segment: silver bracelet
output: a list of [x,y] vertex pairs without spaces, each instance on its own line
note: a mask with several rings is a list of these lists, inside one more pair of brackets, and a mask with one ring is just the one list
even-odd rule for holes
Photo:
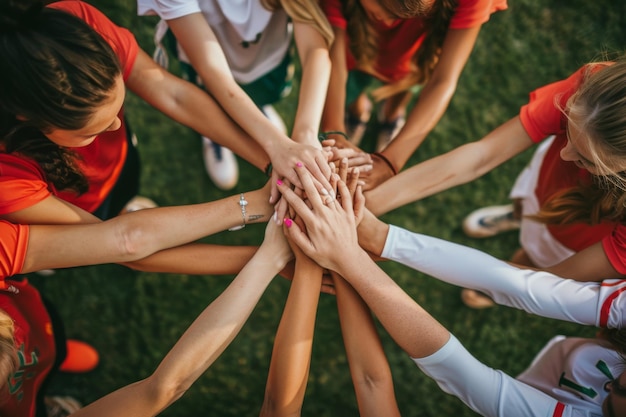
[[245,228],[246,224],[246,207],[249,203],[248,202],[245,198],[243,193],[241,193],[240,196],[238,203],[241,209],[242,219],[242,224],[228,229],[230,231],[236,231]]

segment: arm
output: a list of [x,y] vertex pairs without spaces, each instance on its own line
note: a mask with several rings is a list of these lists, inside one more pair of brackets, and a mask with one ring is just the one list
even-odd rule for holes
[[[247,160],[255,154],[268,155],[277,173],[287,178],[294,184],[298,184],[298,179],[292,169],[296,162],[301,162],[309,169],[324,188],[329,189],[327,178],[330,174],[326,156],[320,147],[296,143],[281,132],[264,116],[251,99],[234,80],[222,49],[213,32],[203,16],[199,12],[168,21],[168,25],[187,54],[192,64],[202,79],[207,89],[219,104],[215,103],[209,95],[192,85],[181,84],[175,91],[156,89],[151,85],[162,80],[143,76],[133,81],[141,81],[144,85],[141,91],[155,91],[159,93],[159,97],[139,95],[148,101],[153,100],[174,104],[176,99],[182,101],[175,107],[171,107],[165,113],[176,120],[182,115],[186,115],[197,106],[197,101],[188,100],[192,89],[197,94],[206,96],[204,100],[223,110],[253,141],[255,146],[250,150],[235,148],[229,142],[219,141],[230,136],[216,129],[214,133],[205,135],[227,146]],[[202,107],[198,107],[200,113],[197,117],[192,113],[185,124],[204,134],[201,129],[212,116]],[[137,70],[138,74],[151,74],[158,66],[151,61]],[[167,83],[173,85],[174,81],[170,79]],[[147,72],[148,65],[154,68]],[[137,64],[135,64],[131,78],[135,71]],[[259,168],[264,169],[268,162],[264,165]]]
[[300,416],[309,372],[315,321],[322,279],[322,269],[314,262],[305,256],[296,255],[296,268],[294,277],[275,338],[263,405],[260,413],[262,417]]
[[448,152],[423,162],[410,168],[380,185],[367,193],[367,206],[376,215],[380,215],[406,204],[471,181],[483,175],[507,160],[529,148],[533,143],[523,127],[518,115],[491,132],[481,140],[463,145]]
[[424,86],[415,104],[408,117],[405,125],[396,137],[382,153],[387,157],[398,170],[402,167],[413,153],[439,121],[445,112],[455,92],[459,79],[474,46],[480,30],[480,26],[472,28],[464,29],[450,29],[447,33],[443,43],[440,57],[431,77]]
[[584,283],[562,278],[548,272],[529,269],[521,269],[480,251],[440,239],[416,233],[394,226],[390,226],[377,219],[370,213],[366,213],[359,227],[359,240],[365,249],[384,258],[398,262],[450,284],[482,291],[492,297],[496,303],[520,309],[532,314],[582,324],[600,326],[621,327],[624,320],[620,312],[625,301],[621,295],[626,282],[620,281],[602,285],[594,282]]
[[198,87],[184,80],[173,75],[158,65],[143,51],[139,50],[136,60],[126,84],[128,88],[148,103],[174,120],[227,147],[259,169],[264,170],[270,161],[264,149],[232,120],[212,97]]
[[401,416],[396,402],[391,371],[372,317],[368,307],[350,285],[342,278],[336,274],[332,273],[343,338],[352,378],[355,389],[360,416],[365,417],[386,416],[390,417]]
[[309,24],[298,22],[294,22],[294,36],[300,59],[302,70],[297,110],[292,133],[292,138],[297,142],[310,145],[319,148],[318,134],[322,112],[326,96],[326,89],[328,85],[331,69],[328,47],[320,32]]
[[[26,273],[45,268],[56,268],[114,262],[129,262],[138,260],[154,254],[151,259],[142,261],[136,265],[131,263],[127,266],[148,270],[164,269],[169,272],[190,273],[199,266],[194,264],[197,260],[199,246],[192,246],[188,253],[182,245],[242,223],[242,215],[239,204],[239,194],[223,199],[206,203],[175,207],[163,207],[132,212],[103,222],[88,213],[91,217],[81,222],[70,215],[75,212],[68,209],[55,218],[57,226],[40,224],[39,218],[26,216],[21,212],[44,212],[48,203],[57,203],[62,200],[50,197],[32,207],[13,214],[16,223],[32,224],[28,249],[22,272]],[[268,220],[273,210],[267,201],[269,185],[261,189],[245,194],[248,203],[247,216],[259,215],[255,222]],[[228,271],[243,265],[230,258]],[[204,268],[217,269],[203,260]],[[174,247],[174,255],[166,251],[154,253]],[[204,246],[199,250],[206,252],[211,246]],[[69,208],[79,209],[66,203]],[[78,223],[71,226],[67,224]]]
[[[322,117],[322,131],[340,131],[345,132],[345,127],[346,85],[348,77],[348,73],[346,59],[346,35],[345,30],[333,26],[334,40],[330,50],[331,70],[327,92]],[[341,138],[333,137],[333,139],[341,140]]]
[[98,400],[73,414],[77,417],[86,416],[94,417],[128,415],[139,417],[155,416],[181,396],[191,385],[222,353],[238,333],[274,276],[285,264],[291,256],[290,250],[284,239],[282,230],[270,221],[266,230],[265,240],[256,254],[222,294],[206,308],[187,330],[166,356],[152,375],[145,379],[122,388]]
[[609,260],[605,252],[601,241],[573,255],[556,265],[544,269],[554,274],[562,277],[584,282],[593,281],[597,282],[613,278],[624,278],[624,275],[618,272],[613,266]]

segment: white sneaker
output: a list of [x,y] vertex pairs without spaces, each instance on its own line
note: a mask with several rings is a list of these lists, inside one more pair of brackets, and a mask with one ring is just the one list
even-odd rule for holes
[[400,117],[392,121],[379,121],[379,130],[377,138],[376,152],[382,152],[397,135],[405,124],[406,122],[405,117]]
[[277,127],[282,133],[287,134],[287,128],[282,118],[271,104],[268,104],[261,107],[263,113],[273,125]]
[[206,170],[213,183],[219,188],[223,190],[229,190],[235,187],[238,181],[239,173],[237,161],[235,156],[232,151],[227,148],[213,142],[206,137],[202,137],[203,155]]
[[120,214],[123,214],[145,209],[158,207],[158,205],[152,200],[146,197],[140,196],[135,196],[125,205]]
[[486,207],[476,210],[466,217],[463,222],[463,230],[469,237],[480,238],[490,237],[506,231],[516,230],[520,228],[520,220],[513,217],[513,204],[508,205],[494,206]]

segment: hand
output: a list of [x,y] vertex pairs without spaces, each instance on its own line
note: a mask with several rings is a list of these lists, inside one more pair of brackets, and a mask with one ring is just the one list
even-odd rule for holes
[[373,167],[370,171],[362,172],[360,177],[364,183],[363,187],[364,191],[370,190],[376,187],[396,174],[388,164],[379,156],[375,154],[371,154],[373,161]]
[[360,168],[361,172],[366,172],[372,169],[373,163],[371,155],[358,148],[353,147],[353,145],[347,142],[351,146],[349,147],[342,148],[335,146],[336,141],[333,139],[327,139],[322,142],[322,144],[331,154],[330,161],[338,161],[347,158],[350,167],[356,167]]
[[269,221],[266,226],[264,239],[259,249],[260,250],[268,250],[268,252],[278,263],[281,269],[285,267],[290,260],[293,259],[293,254],[281,226],[276,225],[274,221]]
[[389,225],[380,220],[366,208],[362,208],[362,220],[358,227],[358,237],[360,245],[366,250],[377,257],[380,257],[386,241],[389,229]]
[[347,185],[340,181],[338,185],[340,200],[322,196],[316,190],[311,175],[302,167],[297,167],[296,171],[307,195],[311,208],[289,188],[282,185],[278,187],[283,196],[304,222],[306,229],[306,233],[295,223],[290,219],[285,220],[290,238],[301,248],[303,252],[325,268],[333,270],[340,270],[340,266],[351,259],[356,259],[351,254],[363,251],[359,246],[356,232],[355,215],[350,194]]
[[[321,148],[297,143],[291,140],[288,140],[274,145],[268,153],[272,162],[273,169],[272,176],[273,180],[286,178],[292,184],[301,189],[302,187],[300,180],[294,169],[298,163],[303,166],[312,174],[316,188],[319,193],[330,193],[331,189],[329,181],[331,170],[328,163],[329,154]],[[276,202],[274,193],[272,193],[272,203]]]
[[362,183],[359,179],[360,173],[360,169],[358,168],[349,167],[348,159],[344,158],[339,163],[338,175],[339,179],[347,185],[349,193],[352,199],[355,215],[355,221],[358,227],[363,217],[363,212],[365,203],[365,199],[362,192]]

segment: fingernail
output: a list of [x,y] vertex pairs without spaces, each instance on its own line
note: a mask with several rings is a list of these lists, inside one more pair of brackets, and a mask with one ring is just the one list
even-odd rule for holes
[[277,213],[276,211],[274,212],[272,217],[273,221],[276,221],[277,217]]
[[334,201],[336,197],[335,193],[332,191],[331,190],[329,194],[330,196],[333,200]]
[[296,167],[301,167],[304,165],[300,162],[297,162],[296,165]]
[[320,192],[322,195],[327,196],[329,195],[328,191],[326,189],[322,189]]
[[291,219],[287,218],[285,220],[284,218],[284,223],[287,228],[290,228],[292,226],[293,222]]
[[276,183],[280,186],[283,185],[283,181],[279,179],[278,179]]

